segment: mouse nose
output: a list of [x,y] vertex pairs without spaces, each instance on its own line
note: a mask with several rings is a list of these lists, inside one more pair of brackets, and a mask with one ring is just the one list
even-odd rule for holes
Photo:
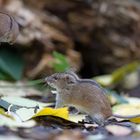
[[48,77],[47,76],[44,80],[47,84],[48,78]]
[[53,82],[52,78],[49,76],[45,78],[45,82],[48,84]]

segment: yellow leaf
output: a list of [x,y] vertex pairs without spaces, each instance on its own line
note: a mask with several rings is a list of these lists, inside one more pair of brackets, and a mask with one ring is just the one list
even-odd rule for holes
[[68,110],[68,108],[67,107],[63,108],[53,109],[54,108],[50,108],[46,107],[48,108],[44,108],[37,113],[31,118],[34,118],[40,116],[45,116],[49,115],[58,117],[68,120],[69,115]]
[[140,123],[140,117],[136,118],[129,119],[131,120],[129,121],[136,123]]
[[6,117],[13,119],[13,117],[6,113],[5,113],[4,109],[0,108],[0,114]]
[[[136,103],[138,104],[125,104],[117,105],[113,107],[113,114],[120,115],[125,117],[129,116],[138,115],[140,114],[140,103]],[[136,117],[134,118],[129,119],[128,117],[128,121],[129,120],[132,122],[136,123],[140,123],[140,117]]]

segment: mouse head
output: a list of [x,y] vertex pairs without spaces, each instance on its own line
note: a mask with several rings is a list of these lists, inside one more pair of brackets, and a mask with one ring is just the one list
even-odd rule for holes
[[75,84],[76,84],[77,80],[76,77],[67,73],[56,73],[46,78],[45,80],[47,83],[49,85],[54,88],[62,90],[60,89],[62,89],[66,88]]

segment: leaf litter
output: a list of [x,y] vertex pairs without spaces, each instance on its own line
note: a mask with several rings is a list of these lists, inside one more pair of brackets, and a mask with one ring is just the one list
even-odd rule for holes
[[[134,133],[139,131],[139,125],[135,125],[140,122],[138,118],[131,119],[111,120],[104,126],[106,127],[100,127],[92,122],[86,118],[86,114],[70,114],[68,108],[63,108],[53,109],[54,102],[46,102],[36,101],[37,97],[42,94],[36,94],[36,92],[28,94],[29,91],[26,90],[27,94],[22,94],[22,92],[20,92],[14,96],[9,95],[14,93],[18,89],[24,92],[22,84],[21,86],[13,91],[12,90],[7,94],[5,90],[1,95],[0,102],[0,120],[1,118],[0,125],[3,129],[5,126],[11,129],[9,130],[11,131],[16,128],[16,132],[21,134],[19,136],[31,138],[32,137],[38,139],[35,131],[42,133],[43,137],[48,137],[56,131],[59,135],[60,130],[71,129],[79,129],[82,136],[83,134],[86,139],[91,139],[95,137],[105,139],[105,137],[109,137],[110,135],[117,136],[128,136]],[[137,98],[120,95],[116,92],[110,89],[108,94],[111,100],[110,100],[113,107],[112,109],[115,114],[126,116],[129,115],[139,114],[140,103],[139,105],[140,100]],[[46,134],[46,130],[52,132]],[[66,132],[67,138],[70,134]],[[36,90],[34,87],[28,87],[29,89],[32,88]],[[6,82],[6,86],[10,84]],[[14,88],[14,84],[10,88]],[[27,130],[30,132],[32,133],[28,133]],[[27,99],[30,97],[32,99]],[[3,93],[6,93],[5,96]],[[24,132],[23,134],[20,132]]]

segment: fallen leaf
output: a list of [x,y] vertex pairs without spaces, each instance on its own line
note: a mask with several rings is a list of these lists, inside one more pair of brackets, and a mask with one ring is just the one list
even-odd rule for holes
[[7,126],[13,128],[20,127],[29,128],[35,126],[36,122],[35,124],[35,121],[32,120],[24,122],[20,121],[17,121],[8,117],[4,116],[0,114],[0,118],[1,122],[0,120],[0,126]]
[[106,87],[109,86],[116,84],[117,84],[125,78],[126,76],[127,75],[135,71],[139,66],[139,62],[135,61],[133,62],[128,64],[117,69],[113,72],[110,74],[98,76],[94,77],[94,79],[102,85]]
[[[124,116],[124,117],[136,115],[140,115],[140,103],[135,103],[137,104],[123,104],[117,105],[113,107],[113,114]],[[126,118],[126,119],[131,121],[132,122],[136,123],[140,123],[140,117],[137,117],[133,118]]]
[[106,138],[106,136],[100,133],[99,134],[93,135],[89,135],[87,138],[87,140],[102,140]]
[[138,104],[123,104],[117,105],[112,108],[113,109],[113,113],[118,115],[127,116],[136,115],[140,114],[140,103]]
[[106,129],[114,135],[117,136],[124,136],[129,135],[132,131],[130,128],[122,126],[116,125],[108,125],[104,127],[106,128]]
[[111,85],[113,80],[111,75],[100,75],[102,76],[98,76],[94,77],[95,80],[103,86],[105,86],[106,87]]
[[140,132],[140,124],[137,124],[136,127],[136,131]]
[[73,129],[75,130],[66,130],[62,131],[60,134],[55,133],[51,135],[49,135],[48,140],[86,140],[86,136],[84,135],[83,134],[80,130],[79,130]]
[[81,114],[80,115],[78,114],[79,115],[71,114],[69,116],[69,121],[71,121],[77,123],[80,121],[86,120],[85,119],[87,115]]
[[137,104],[135,105],[140,104],[140,98],[134,97],[124,97],[126,101],[130,104]]
[[43,126],[47,126],[48,128],[48,126],[59,127],[64,129],[65,128],[66,129],[71,128],[69,129],[74,128],[80,128],[84,129],[85,127],[83,123],[76,123],[69,120],[64,119],[59,117],[48,115],[50,116],[39,116],[35,118],[33,118],[37,123],[43,125]]
[[[26,108],[21,108],[19,109],[14,113],[18,116],[14,116],[16,115],[12,116],[17,119],[15,120],[19,120],[18,119],[24,122],[32,118],[33,115],[34,117],[35,113],[33,108],[30,109]],[[14,114],[10,114],[12,115]]]
[[31,118],[34,118],[40,116],[44,116],[49,115],[58,117],[68,120],[69,115],[68,112],[68,108],[64,107],[66,108],[60,108],[56,109],[50,108],[44,108],[37,113]]
[[4,110],[5,109],[0,108],[0,114],[6,117],[13,119],[11,115],[7,114]]
[[5,135],[1,135],[0,138],[0,140],[8,139],[15,140],[25,140],[25,138],[23,138],[13,135],[7,135],[9,136]]
[[[68,108],[61,108],[55,109],[51,108],[47,107],[49,108],[43,108],[49,105],[51,104],[39,102],[24,98],[18,97],[3,97],[0,99],[5,102],[3,103],[3,101],[1,107],[2,106],[6,108],[4,109],[7,109],[9,114],[13,116],[12,117],[16,119],[16,120],[25,121],[29,120],[30,119],[35,117],[49,115],[59,117],[67,120],[68,118]],[[36,107],[36,106],[38,106],[37,110]],[[36,113],[37,112],[39,113]]]
[[[7,96],[3,96],[1,99],[13,105],[21,106],[21,108],[24,107],[30,107],[28,108],[38,106],[41,108],[48,106],[50,106],[54,103],[46,103],[40,102],[25,98],[21,97]],[[7,109],[9,108],[4,108]]]
[[136,118],[129,119],[130,121],[136,123],[140,123],[140,117],[136,117]]

